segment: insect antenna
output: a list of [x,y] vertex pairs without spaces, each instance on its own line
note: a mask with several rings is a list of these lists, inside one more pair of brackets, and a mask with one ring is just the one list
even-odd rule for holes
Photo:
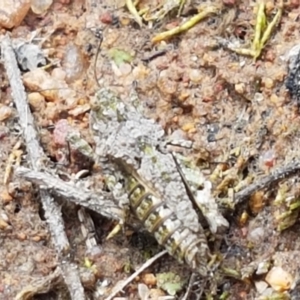
[[207,221],[204,216],[202,212],[199,208],[196,201],[193,191],[191,189],[190,185],[189,185],[182,169],[179,162],[178,161],[174,152],[171,152],[173,159],[176,165],[178,171],[185,187],[187,193],[189,197],[193,204],[194,209],[198,212],[199,218],[200,223],[204,225],[206,226],[204,227],[208,227],[208,225]]

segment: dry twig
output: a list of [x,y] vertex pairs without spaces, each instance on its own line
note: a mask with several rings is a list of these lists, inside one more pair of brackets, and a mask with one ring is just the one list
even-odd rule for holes
[[264,177],[245,188],[239,192],[235,194],[234,201],[235,205],[240,203],[244,200],[249,197],[255,192],[262,189],[267,188],[283,179],[287,179],[287,178],[292,176],[298,172],[300,172],[300,161],[296,161],[291,163],[284,167],[280,168],[276,170],[271,174]]
[[[2,55],[5,67],[10,84],[14,101],[19,115],[20,122],[23,132],[23,136],[25,140],[28,153],[28,157],[33,169],[35,170],[39,170],[43,159],[45,156],[42,149],[39,144],[38,134],[34,127],[34,121],[29,108],[25,91],[21,78],[21,74],[16,61],[15,53],[12,46],[11,40],[7,34],[1,41],[1,45]],[[81,283],[77,267],[69,259],[70,246],[66,235],[60,209],[47,190],[41,188],[40,193],[42,205],[45,212],[45,217],[59,258],[61,263],[60,267],[64,278],[72,299],[76,300],[85,299],[84,290]]]
[[110,200],[110,194],[104,192],[98,193],[94,193],[90,191],[79,188],[47,173],[33,170],[23,167],[17,167],[15,170],[15,175],[23,178],[31,182],[49,190],[55,194],[60,196],[67,200],[71,201],[82,206],[90,209],[106,217],[115,219],[121,221],[125,219],[124,211]]
[[139,269],[130,276],[123,282],[118,284],[114,287],[112,293],[104,300],[112,300],[118,293],[122,292],[125,287],[131,282],[140,274],[147,268],[153,264],[154,262],[167,253],[167,251],[165,250],[163,250],[150,259],[145,262]]
[[192,289],[193,285],[195,282],[197,274],[196,273],[192,273],[192,275],[190,277],[187,289],[184,296],[183,296],[181,300],[188,300],[190,296]]

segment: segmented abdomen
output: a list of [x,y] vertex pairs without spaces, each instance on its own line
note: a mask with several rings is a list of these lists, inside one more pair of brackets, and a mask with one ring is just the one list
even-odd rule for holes
[[140,183],[134,178],[130,176],[127,183],[129,201],[132,210],[137,217],[144,225],[147,230],[154,235],[159,244],[164,246],[168,252],[180,262],[185,262],[194,270],[205,276],[207,275],[208,249],[206,238],[203,232],[196,233],[183,225],[181,221],[177,218],[175,214],[162,199],[153,195],[144,185]]

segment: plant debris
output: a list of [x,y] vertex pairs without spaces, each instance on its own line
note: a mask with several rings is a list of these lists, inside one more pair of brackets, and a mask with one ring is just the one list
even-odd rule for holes
[[229,43],[227,46],[230,50],[234,51],[239,54],[248,56],[252,56],[255,60],[259,57],[266,44],[270,38],[273,32],[275,27],[277,26],[281,19],[283,11],[283,5],[282,1],[278,6],[277,12],[269,24],[267,18],[265,11],[266,9],[266,5],[264,1],[258,1],[257,7],[254,37],[250,48],[241,48]]
[[194,26],[199,22],[204,19],[214,14],[218,13],[218,12],[220,8],[212,6],[209,6],[205,7],[201,7],[201,10],[194,16],[187,21],[182,24],[167,31],[158,34],[152,38],[152,43],[157,43],[172,37],[183,32],[188,30]]

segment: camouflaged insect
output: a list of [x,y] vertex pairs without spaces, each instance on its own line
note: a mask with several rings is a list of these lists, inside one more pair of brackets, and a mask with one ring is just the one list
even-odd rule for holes
[[172,256],[176,257],[179,262],[185,262],[194,270],[204,276],[208,275],[207,265],[209,257],[209,251],[203,228],[199,222],[197,214],[193,207],[171,154],[162,153],[158,150],[164,135],[164,131],[160,125],[142,116],[134,102],[126,105],[110,91],[102,88],[92,101],[91,126],[96,144],[96,156],[108,159],[114,166],[114,173],[121,172],[125,181],[126,197],[132,211],[143,224],[148,231],[154,235],[159,244],[163,245]]

